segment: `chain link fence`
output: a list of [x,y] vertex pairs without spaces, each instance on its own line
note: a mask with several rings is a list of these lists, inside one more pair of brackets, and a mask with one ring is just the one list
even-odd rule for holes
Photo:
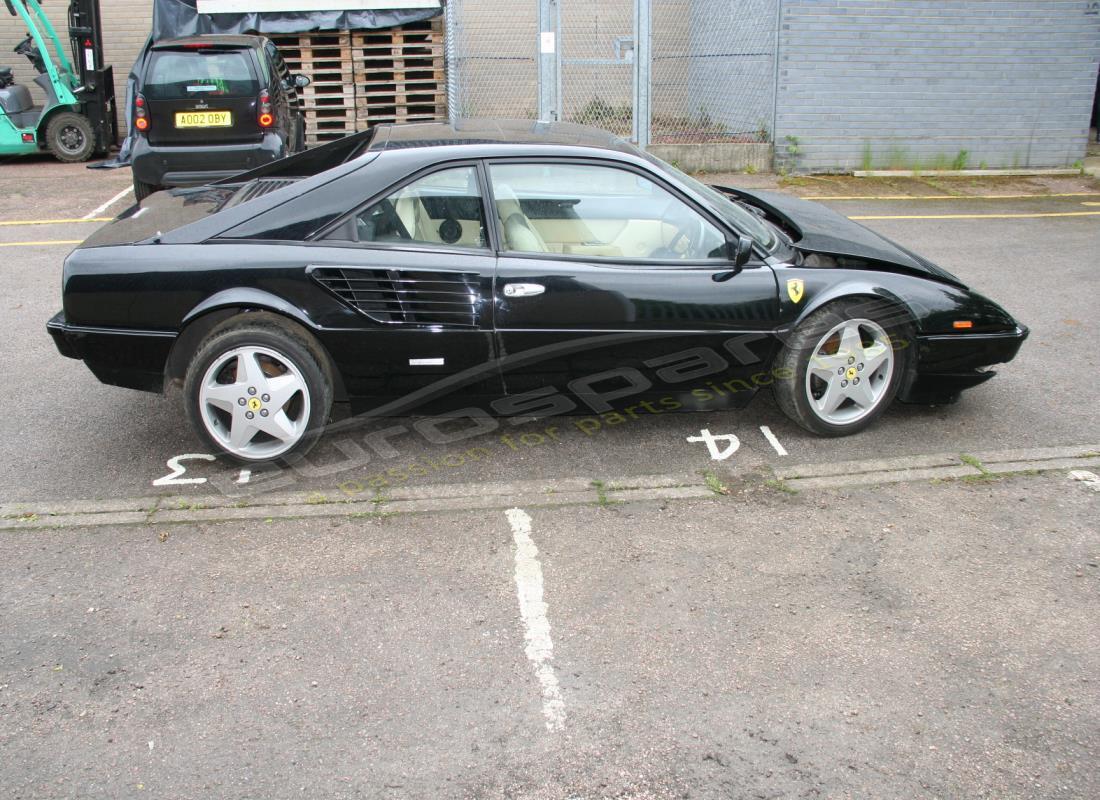
[[559,10],[561,113],[564,120],[606,129],[624,137],[632,136],[634,83],[634,0],[606,0],[602,3],[585,0],[559,0]]
[[652,45],[650,142],[672,144],[723,141],[750,142],[771,142],[774,109],[776,28],[778,0],[665,0],[652,4]]
[[[543,113],[549,117],[603,128],[619,135],[659,144],[714,142],[771,142],[774,110],[775,52],[778,0],[516,0],[506,5],[498,0],[449,0],[447,9],[449,90],[448,97],[452,117],[538,117],[540,96],[553,98]],[[635,106],[639,97],[649,98],[648,111],[635,120]],[[637,42],[638,30],[650,30],[649,41]],[[638,14],[648,14],[649,25],[639,25]]]
[[504,4],[494,0],[447,0],[446,21],[448,29],[447,52],[449,77],[448,100],[451,115],[460,118],[485,117],[536,118],[538,111],[538,41],[539,33],[537,0],[521,0]]

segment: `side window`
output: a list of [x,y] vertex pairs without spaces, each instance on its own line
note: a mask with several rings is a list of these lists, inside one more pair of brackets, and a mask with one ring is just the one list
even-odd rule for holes
[[266,51],[268,47],[274,47],[269,43],[265,47],[263,52],[257,52],[258,60],[260,64],[262,74],[265,85],[270,85],[272,75],[269,57],[268,53]]
[[265,51],[269,62],[276,76],[285,77],[285,73],[288,71],[284,62],[276,46],[273,42],[268,41],[265,45]]
[[359,242],[407,243],[478,248],[488,247],[481,194],[476,168],[470,165],[435,172],[411,183],[369,207],[355,217],[356,237]]
[[646,177],[624,169],[587,164],[535,163],[531,164],[495,164],[490,169],[497,219],[505,249],[515,252],[563,254],[612,259],[692,260],[724,257],[725,234],[693,209]]

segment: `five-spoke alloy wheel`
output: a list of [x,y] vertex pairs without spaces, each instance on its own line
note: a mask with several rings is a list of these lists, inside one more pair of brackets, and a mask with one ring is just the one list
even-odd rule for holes
[[243,463],[258,463],[284,458],[293,453],[304,453],[318,438],[331,406],[332,390],[313,348],[307,342],[280,326],[261,324],[247,324],[216,333],[201,345],[190,365],[184,387],[188,413],[195,428],[220,454]]
[[850,424],[873,412],[883,400],[893,372],[894,356],[889,336],[881,326],[869,319],[854,319],[841,322],[821,337],[810,358],[805,373],[805,388],[812,410],[825,422],[840,425]]
[[810,315],[795,331],[777,360],[776,399],[782,410],[797,423],[811,431],[826,436],[848,435],[863,429],[882,413],[896,395],[907,366],[909,335],[907,320],[891,307],[873,301],[856,299],[834,302]]

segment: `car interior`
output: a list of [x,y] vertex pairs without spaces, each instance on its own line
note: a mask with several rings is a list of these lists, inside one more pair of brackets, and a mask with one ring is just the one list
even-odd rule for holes
[[[523,253],[551,253],[617,259],[655,258],[664,259],[701,259],[722,257],[725,235],[691,208],[645,178],[624,171],[600,167],[587,167],[582,185],[541,165],[507,165],[492,168],[493,191],[498,225],[506,250]],[[471,166],[440,171],[412,183],[362,212],[357,219],[357,240],[367,242],[415,242],[479,248],[488,246],[475,168]]]

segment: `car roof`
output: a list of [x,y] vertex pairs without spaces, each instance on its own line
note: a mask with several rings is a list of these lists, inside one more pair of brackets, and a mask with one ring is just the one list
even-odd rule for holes
[[469,119],[454,123],[440,122],[397,124],[390,123],[377,126],[369,150],[391,150],[469,145],[552,145],[610,150],[636,155],[638,151],[628,142],[616,135],[605,130],[572,123],[535,121],[527,119]]
[[180,48],[205,45],[212,47],[260,47],[265,39],[259,36],[240,34],[209,34],[184,37],[175,39],[158,41],[151,46],[153,50]]

